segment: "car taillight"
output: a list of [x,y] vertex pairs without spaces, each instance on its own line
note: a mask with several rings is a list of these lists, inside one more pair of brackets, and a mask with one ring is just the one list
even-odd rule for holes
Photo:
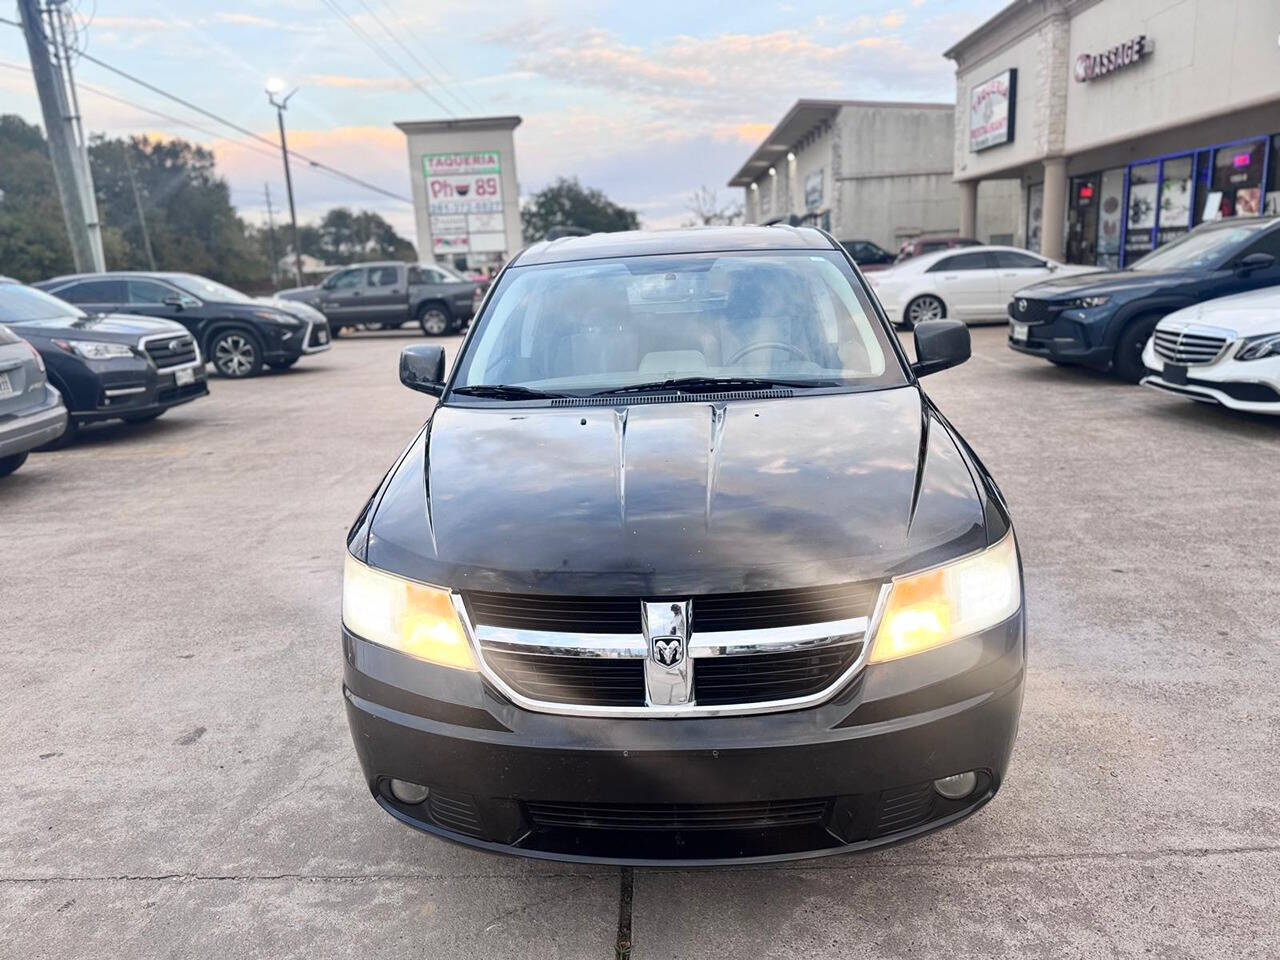
[[43,358],[35,347],[28,342],[24,341],[25,344],[32,353],[38,368],[43,374],[46,370],[45,364]]

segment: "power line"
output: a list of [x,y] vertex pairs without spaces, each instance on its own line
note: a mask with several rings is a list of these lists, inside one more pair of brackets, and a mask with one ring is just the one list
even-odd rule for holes
[[478,111],[478,107],[473,102],[469,103],[455,90],[447,86],[416,54],[382,19],[366,0],[357,0],[361,5],[381,28],[386,35],[401,48],[410,59],[441,89],[449,93],[465,110]]
[[379,42],[365,31],[335,0],[323,0],[326,6],[344,21],[353,32],[390,67],[401,74],[415,87],[451,117],[457,116],[455,112],[431,92],[396,60],[388,54]]

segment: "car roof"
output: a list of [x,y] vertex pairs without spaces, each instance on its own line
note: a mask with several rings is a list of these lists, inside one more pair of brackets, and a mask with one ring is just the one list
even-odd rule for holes
[[1010,252],[1032,256],[1041,259],[1050,259],[1041,254],[1019,247],[1004,245],[977,245],[960,248],[949,248],[918,255],[896,265],[895,269],[913,265],[918,268],[925,268],[939,261],[950,257],[976,253],[1001,251]]
[[938,233],[936,234],[924,234],[911,238],[905,242],[909,244],[945,242],[977,245],[978,241],[973,238],[960,236],[953,234]]
[[106,279],[129,278],[160,279],[171,279],[179,277],[201,276],[185,271],[103,271],[60,275],[40,282],[45,285],[49,284],[102,278]]
[[820,231],[810,227],[773,226],[695,227],[664,230],[644,230],[574,236],[535,243],[516,256],[510,265],[517,266],[620,257],[704,253],[725,251],[766,250],[836,249],[835,243]]

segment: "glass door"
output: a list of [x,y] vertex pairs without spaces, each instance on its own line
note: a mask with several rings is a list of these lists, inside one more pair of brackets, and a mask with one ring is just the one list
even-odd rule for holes
[[1126,224],[1124,246],[1124,262],[1130,263],[1154,249],[1154,228],[1156,224],[1156,212],[1159,201],[1159,162],[1152,162],[1129,167]]
[[1204,220],[1256,215],[1261,211],[1262,189],[1267,143],[1265,139],[1217,148],[1214,154],[1212,178],[1203,213]]
[[1157,231],[1157,246],[1167,243],[1187,233],[1191,226],[1194,190],[1193,184],[1194,164],[1192,154],[1163,160],[1162,164]]
[[1101,176],[1100,199],[1098,206],[1097,266],[1113,269],[1120,267],[1120,257],[1123,220],[1125,171],[1121,169],[1106,170]]
[[1068,234],[1066,250],[1067,263],[1092,265],[1096,262],[1099,190],[1099,176],[1074,177],[1071,182],[1070,201],[1068,212]]

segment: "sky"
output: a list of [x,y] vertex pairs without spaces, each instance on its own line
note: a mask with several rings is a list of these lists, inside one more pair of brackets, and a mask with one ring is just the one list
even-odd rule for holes
[[[275,116],[263,90],[267,79],[275,76],[298,88],[287,110],[289,146],[406,198],[410,192],[406,145],[394,121],[514,114],[524,118],[514,137],[521,195],[528,196],[559,176],[573,176],[638,212],[648,227],[678,226],[687,216],[688,196],[705,184],[725,201],[741,199],[726,183],[797,98],[837,98],[954,101],[954,67],[941,53],[1004,6],[1007,0],[847,0],[840,2],[711,3],[668,0],[616,3],[599,0],[441,0],[273,0],[271,4],[244,0],[69,0],[76,13],[78,48],[276,142]],[[256,222],[265,216],[264,185],[268,183],[277,212],[284,206],[284,179],[278,154],[85,60],[75,65],[85,126],[92,133],[186,138],[211,147],[241,215]],[[336,204],[376,210],[412,240],[413,207],[295,164],[293,176],[300,221],[311,220]],[[41,122],[22,33],[0,22],[0,111]],[[14,0],[0,0],[0,17],[17,20]]]

